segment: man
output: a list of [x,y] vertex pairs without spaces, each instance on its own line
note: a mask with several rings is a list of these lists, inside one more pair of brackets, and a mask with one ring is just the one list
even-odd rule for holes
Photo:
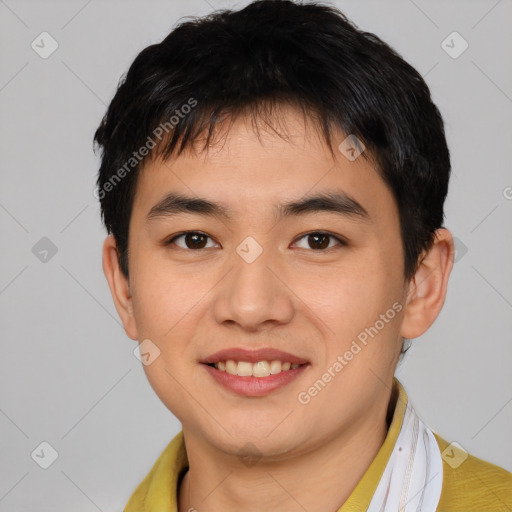
[[144,49],[131,66],[94,138],[103,151],[97,191],[109,236],[104,243],[103,267],[127,335],[140,343],[146,375],[156,393],[184,428],[170,443],[126,505],[126,512],[306,510],[311,511],[503,511],[512,509],[510,472],[468,455],[432,432],[415,412],[394,373],[406,341],[421,335],[432,325],[444,303],[454,252],[452,236],[443,225],[443,207],[451,168],[442,119],[421,76],[375,35],[359,31],[337,9],[319,5],[267,0],[254,2],[240,11],[224,11],[179,25],[161,43]]

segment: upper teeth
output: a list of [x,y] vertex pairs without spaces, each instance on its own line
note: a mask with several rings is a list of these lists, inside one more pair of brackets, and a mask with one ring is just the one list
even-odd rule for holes
[[220,361],[214,365],[218,370],[226,372],[233,375],[244,376],[264,377],[292,369],[298,368],[300,364],[292,364],[289,362],[282,362],[278,360],[268,361],[260,361],[256,363],[241,361],[228,360],[226,361]]

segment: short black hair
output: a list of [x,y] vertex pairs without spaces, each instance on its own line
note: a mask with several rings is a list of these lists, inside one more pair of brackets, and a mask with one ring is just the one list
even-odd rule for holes
[[138,174],[147,156],[169,157],[205,139],[205,148],[211,145],[215,126],[226,119],[235,120],[238,116],[250,114],[254,120],[269,118],[274,107],[286,104],[296,107],[315,123],[333,152],[333,126],[360,139],[376,163],[379,173],[392,192],[398,207],[404,258],[404,278],[412,278],[424,252],[431,247],[436,229],[442,227],[450,170],[450,161],[442,118],[421,75],[395,51],[374,34],[360,30],[335,7],[316,2],[301,4],[288,0],[257,0],[238,11],[220,10],[203,17],[184,20],[160,43],[149,46],[140,52],[121,81],[93,140],[102,152],[95,194],[100,200],[102,218],[107,229],[115,237],[122,272],[128,277],[128,232]]

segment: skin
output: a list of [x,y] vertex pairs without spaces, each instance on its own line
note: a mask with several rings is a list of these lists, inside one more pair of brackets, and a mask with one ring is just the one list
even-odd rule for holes
[[[120,272],[114,237],[106,238],[103,250],[103,268],[127,336],[140,342],[148,338],[161,350],[160,356],[143,370],[159,398],[182,423],[190,467],[179,490],[179,511],[257,511],[277,508],[284,512],[300,510],[335,511],[346,501],[381,447],[387,432],[386,414],[403,337],[416,338],[428,329],[443,308],[454,252],[452,237],[448,229],[438,229],[433,247],[422,258],[415,277],[408,283],[403,278],[403,254],[397,206],[392,193],[376,171],[371,158],[352,161],[336,150],[335,160],[317,132],[293,108],[283,108],[279,118],[288,135],[287,141],[261,126],[259,139],[247,118],[235,120],[222,144],[211,147],[207,153],[192,150],[166,161],[149,160],[139,176],[129,231],[129,280]],[[284,387],[265,397],[244,397],[228,391],[214,381],[199,361],[218,350],[238,346],[250,349],[272,347],[303,357],[311,363],[300,376]],[[370,213],[370,222],[323,212],[286,218],[276,223],[273,205],[335,188],[353,196]],[[221,203],[236,212],[230,221],[188,213],[146,222],[146,214],[167,192],[177,192]],[[308,389],[350,346],[359,333],[376,322],[396,301],[404,307],[306,406],[296,400],[299,393]],[[187,229],[209,235],[205,249],[188,248],[183,237],[166,246],[162,243]],[[263,248],[263,253],[250,265],[239,256],[235,249],[249,235]],[[304,235],[321,230],[346,239],[348,246],[328,237],[329,249],[320,249]],[[247,466],[238,453],[242,447],[260,460]],[[339,132],[334,137],[334,148],[347,136]]]

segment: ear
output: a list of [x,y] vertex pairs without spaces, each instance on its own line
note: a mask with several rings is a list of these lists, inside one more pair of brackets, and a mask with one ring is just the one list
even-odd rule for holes
[[434,243],[429,251],[425,253],[414,276],[410,281],[404,317],[401,329],[401,336],[410,339],[418,337],[428,330],[439,314],[443,306],[446,296],[448,280],[454,263],[455,250],[452,236],[449,230],[445,228],[441,228],[435,231]]
[[116,242],[112,234],[105,239],[103,246],[103,270],[109,285],[116,309],[121,319],[126,333],[128,337],[134,340],[138,340],[138,335],[133,310],[132,299],[128,279],[122,272],[120,268]]

